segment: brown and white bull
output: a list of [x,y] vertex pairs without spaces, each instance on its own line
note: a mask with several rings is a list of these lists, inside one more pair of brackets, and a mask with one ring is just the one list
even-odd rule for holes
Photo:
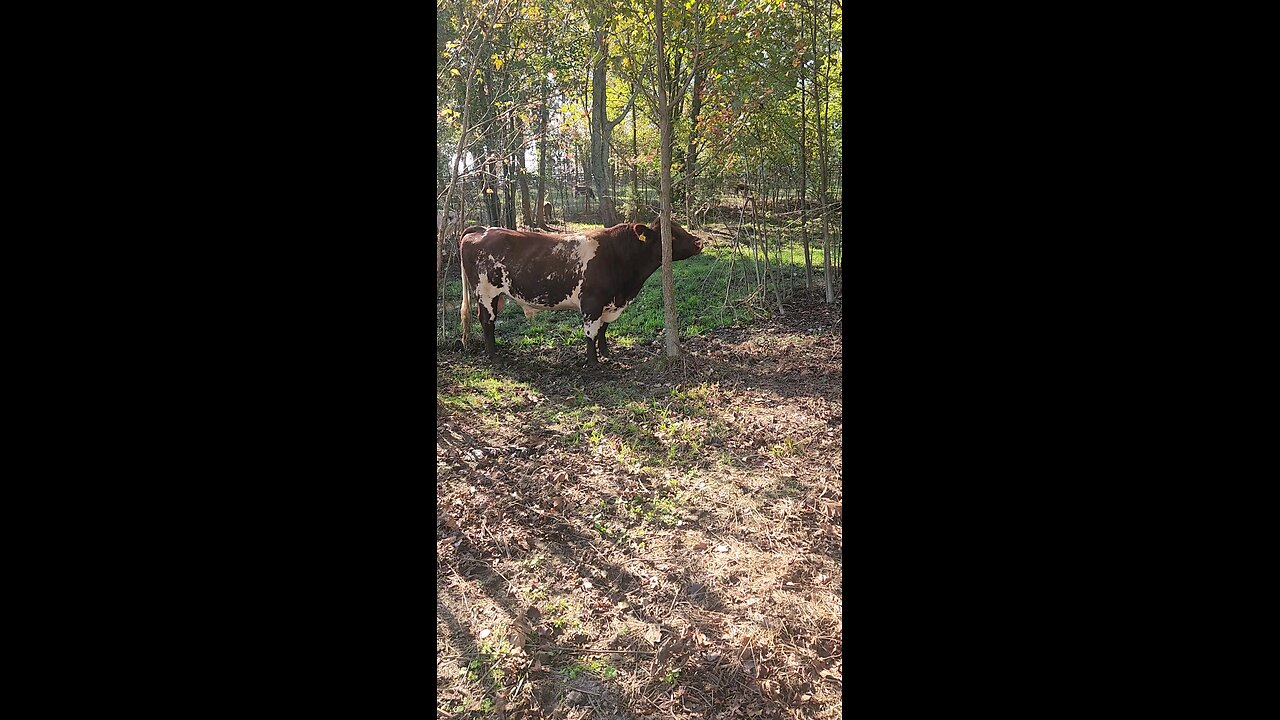
[[[610,228],[563,235],[473,226],[464,231],[460,240],[460,262],[463,287],[461,311],[463,347],[469,346],[472,293],[477,297],[477,313],[483,329],[486,353],[495,355],[494,323],[508,296],[520,305],[528,319],[543,310],[578,310],[582,314],[589,364],[597,364],[597,352],[607,358],[606,329],[638,294],[647,279],[661,266],[661,231],[642,224],[623,223]],[[701,240],[672,222],[672,260],[684,260],[702,252]]]

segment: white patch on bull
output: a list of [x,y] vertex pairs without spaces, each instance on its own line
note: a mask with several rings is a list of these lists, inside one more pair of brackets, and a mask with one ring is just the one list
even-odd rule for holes
[[589,321],[584,321],[584,331],[586,335],[590,340],[594,341],[600,329],[602,322],[602,318],[597,318]]
[[[476,291],[479,297],[478,303],[487,310],[492,318],[496,320],[497,314],[501,311],[503,304],[500,300],[500,296],[505,293],[510,296],[510,272],[504,263],[492,254],[486,256],[482,262],[477,262],[478,281]],[[498,269],[502,271],[502,282],[499,286],[491,283],[489,269]]]
[[595,255],[598,250],[599,244],[596,240],[589,238],[584,235],[577,235],[569,238],[569,244],[573,244],[573,255],[579,262],[579,272],[583,271],[586,265]]

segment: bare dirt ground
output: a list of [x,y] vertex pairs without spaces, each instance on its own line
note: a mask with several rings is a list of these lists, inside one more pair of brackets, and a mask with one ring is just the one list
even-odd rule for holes
[[476,351],[440,353],[437,386],[437,715],[448,718],[838,718],[842,715],[841,546],[842,351],[840,313],[814,296],[789,305],[785,316],[684,340],[685,366],[660,370],[657,344],[613,349],[613,358],[597,371],[584,368],[582,343],[551,354],[504,345],[493,362]]

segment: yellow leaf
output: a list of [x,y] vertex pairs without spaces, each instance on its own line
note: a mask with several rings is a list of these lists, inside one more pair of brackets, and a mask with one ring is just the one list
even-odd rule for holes
[[455,69],[451,69],[450,74],[453,76],[460,76],[460,73],[458,69],[454,68]]
[[494,62],[495,70],[500,70],[503,64],[503,60],[499,57],[495,57]]

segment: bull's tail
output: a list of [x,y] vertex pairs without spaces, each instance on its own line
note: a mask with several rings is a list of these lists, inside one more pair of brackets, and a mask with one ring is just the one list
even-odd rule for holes
[[460,312],[461,318],[461,338],[464,349],[469,348],[469,330],[471,322],[470,311],[471,288],[468,280],[461,245],[459,248],[459,258],[461,274],[462,288],[461,308]]

